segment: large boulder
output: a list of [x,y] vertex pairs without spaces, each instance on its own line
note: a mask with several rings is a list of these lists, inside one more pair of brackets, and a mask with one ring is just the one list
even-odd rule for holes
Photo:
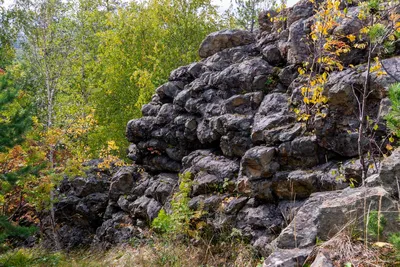
[[[385,217],[386,221],[385,232],[389,233],[398,230],[399,224],[396,217],[398,204],[396,200],[392,199],[389,193],[380,187],[376,187],[370,188],[363,187],[354,189],[350,188],[338,191],[319,193],[312,194],[305,204],[301,207],[292,221],[269,246],[273,250],[275,248],[287,249],[298,248],[306,248],[315,245],[317,237],[322,240],[327,240],[347,226],[351,226],[353,230],[363,231],[363,216],[365,212],[372,211],[380,211]],[[363,208],[365,201],[367,207]]]
[[206,37],[201,44],[199,50],[199,56],[202,58],[206,58],[214,54],[227,48],[246,45],[255,42],[255,35],[247,31],[241,30],[223,30],[216,32],[212,33]]

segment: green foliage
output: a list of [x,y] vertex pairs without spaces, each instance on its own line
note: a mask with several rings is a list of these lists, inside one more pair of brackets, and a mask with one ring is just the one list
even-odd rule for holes
[[196,211],[189,209],[189,204],[191,188],[193,183],[192,179],[192,175],[189,171],[180,175],[179,189],[173,196],[171,203],[171,211],[169,214],[163,209],[159,212],[158,217],[153,220],[152,224],[152,228],[161,233],[172,238],[182,235],[193,238],[199,238],[206,225],[206,223],[200,219],[204,214],[202,204]]
[[206,35],[221,28],[220,19],[210,0],[179,0],[175,1],[167,0],[146,0],[148,1],[132,2],[126,7],[120,7],[117,12],[109,13],[105,21],[108,28],[97,33],[100,39],[97,56],[95,71],[93,77],[96,89],[90,99],[96,111],[96,119],[99,125],[90,138],[91,146],[96,147],[108,140],[114,140],[121,149],[121,154],[125,153],[124,149],[127,145],[124,134],[126,123],[131,119],[141,117],[141,106],[148,102],[157,87],[167,81],[170,72],[177,67],[188,64],[198,59],[197,51],[200,44]]
[[29,112],[29,106],[28,106],[18,99],[22,97],[20,88],[14,86],[9,74],[5,75],[0,75],[0,115],[1,113],[0,122],[0,152],[4,152],[15,145],[21,143],[24,139],[24,133],[28,130],[31,125],[31,120]]
[[16,32],[13,26],[12,21],[14,15],[11,11],[4,8],[3,4],[4,0],[1,0],[0,3],[0,68],[4,69],[11,64],[14,58],[15,54],[15,50],[13,44],[16,38]]
[[390,129],[399,137],[400,137],[400,83],[397,83],[392,85],[389,89],[389,98],[391,102],[391,110],[387,116],[386,117],[387,122]]
[[377,211],[372,211],[369,213],[368,222],[368,227],[367,232],[374,237],[382,235],[383,230],[386,223],[386,220],[382,214],[381,214]]
[[24,227],[12,224],[12,223],[8,221],[7,217],[3,216],[0,216],[0,248],[4,248],[3,244],[7,239],[11,238],[15,239],[15,238],[19,239],[28,237],[37,231],[37,227]]
[[152,227],[157,231],[168,235],[185,234],[190,235],[190,221],[193,217],[195,215],[195,211],[191,210],[188,205],[190,200],[189,196],[191,189],[192,183],[191,172],[187,172],[180,175],[179,189],[173,196],[171,203],[171,213],[167,214],[165,210],[163,209],[159,212],[158,217],[154,219],[152,223]]
[[369,10],[372,11],[377,11],[379,8],[380,0],[370,0],[367,2]]
[[396,233],[391,234],[388,240],[394,247],[397,251],[399,254],[399,258],[400,256],[400,232]]
[[253,32],[256,27],[258,23],[258,15],[261,10],[266,10],[270,9],[275,6],[276,0],[270,0],[266,1],[262,0],[235,0],[234,2],[236,7],[233,13],[237,23],[239,27],[243,28],[251,32]]
[[374,24],[370,29],[368,33],[370,39],[373,44],[377,43],[381,41],[381,38],[385,36],[387,30],[385,26],[386,25],[384,25],[380,23],[376,23],[378,24]]

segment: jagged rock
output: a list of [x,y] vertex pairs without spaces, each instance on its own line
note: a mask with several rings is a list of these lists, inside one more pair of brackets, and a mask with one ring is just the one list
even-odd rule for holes
[[299,248],[306,248],[315,244],[317,235],[321,240],[327,240],[333,236],[350,222],[354,221],[351,226],[363,230],[362,218],[364,197],[367,204],[367,210],[377,211],[379,206],[379,202],[381,202],[381,212],[385,213],[387,220],[391,222],[384,227],[389,231],[398,227],[398,223],[393,217],[392,211],[397,210],[397,204],[395,200],[391,199],[389,193],[378,186],[373,188],[358,188],[354,189],[348,188],[344,190],[338,191],[319,193],[313,194],[299,210],[294,219],[281,233],[272,243],[270,246],[284,249]]
[[[93,240],[92,237],[94,233],[89,230],[93,230],[89,228],[88,228],[83,225],[82,226],[84,227],[72,227],[68,225],[64,225],[58,230],[59,240],[61,241],[60,244],[62,249],[67,250],[73,249],[77,247],[80,247],[89,246]],[[50,249],[54,249],[54,246],[50,247],[48,248]]]
[[271,204],[262,205],[254,207],[249,202],[241,209],[237,215],[236,222],[236,226],[243,231],[244,235],[249,237],[253,240],[257,240],[261,236],[265,236],[269,235],[271,239],[280,231],[280,227],[282,223],[282,217],[278,213],[276,209],[275,205]]
[[270,146],[274,145],[278,145],[284,142],[286,142],[293,141],[296,137],[300,136],[303,131],[303,129],[302,124],[298,123],[296,124],[288,124],[283,126],[279,126],[272,129],[263,131],[263,135],[266,145]]
[[144,193],[146,196],[151,197],[158,201],[159,203],[164,204],[173,191],[173,189],[177,186],[178,182],[178,175],[174,173],[162,173],[158,175],[157,175],[150,185],[148,185],[146,190]]
[[[70,184],[70,189],[73,189],[76,196],[80,197],[84,197],[93,193],[104,192],[108,190],[109,185],[109,181],[105,179],[100,178],[102,179],[97,178],[94,176],[90,175],[90,176],[86,178],[78,177],[73,179]],[[67,191],[66,188],[61,187],[60,191],[63,192]]]
[[225,205],[224,212],[228,214],[235,214],[241,210],[246,204],[249,199],[250,198],[244,197],[237,197],[239,198],[234,198],[231,200]]
[[150,222],[155,218],[157,217],[158,213],[162,207],[160,203],[154,199],[144,196],[142,196],[136,200],[128,206],[130,213],[133,217],[136,217],[144,219]]
[[[321,161],[320,159],[321,155],[317,142],[316,136],[303,136],[295,138],[293,141],[283,143],[278,147],[279,155],[279,163],[287,169],[299,167],[308,168],[315,166]],[[322,160],[326,160],[324,157]]]
[[280,81],[283,85],[288,87],[292,82],[298,75],[298,67],[295,66],[297,65],[290,65],[285,67],[279,72],[278,76]]
[[377,116],[377,120],[382,123],[385,123],[385,118],[389,113],[391,109],[391,106],[392,104],[389,98],[385,98],[381,100],[379,107],[379,111]]
[[249,180],[254,180],[258,179],[271,177],[279,168],[279,164],[275,161],[275,157],[276,149],[272,147],[264,147],[258,146],[252,148],[246,152],[241,161],[240,176],[245,176],[249,178]]
[[136,235],[141,235],[133,226],[133,220],[126,213],[120,212],[113,214],[111,219],[107,220],[97,229],[95,237],[93,241],[93,247],[105,249],[109,249],[112,245],[119,244],[129,241],[132,237]]
[[250,114],[254,114],[254,111],[258,108],[261,103],[263,99],[263,93],[261,92],[256,92],[252,93],[248,93],[243,95],[236,95],[229,98],[224,101],[225,111],[228,113],[232,113],[232,114],[236,113],[245,115]]
[[223,156],[218,156],[213,154],[211,150],[198,150],[191,153],[182,160],[184,169],[194,174],[198,173],[200,171],[210,174],[214,175],[223,180],[228,179],[233,179],[237,176],[239,169],[239,164],[237,160],[232,160],[228,159]]
[[143,159],[143,166],[145,166],[148,170],[152,171],[156,171],[177,172],[181,169],[181,165],[180,162],[176,161],[165,155],[157,155],[157,152],[155,155],[151,155]]
[[[287,26],[289,27],[295,22],[301,19],[305,19],[311,17],[315,12],[315,8],[313,3],[305,0],[303,0],[298,2],[298,3],[288,10],[287,19]],[[317,2],[321,2],[320,0]]]
[[157,93],[159,97],[161,102],[165,103],[169,103],[172,102],[173,98],[183,89],[184,85],[184,83],[180,81],[171,81],[173,82],[168,82],[162,85],[156,89],[156,93]]
[[265,140],[264,131],[277,127],[290,122],[294,121],[294,116],[291,114],[289,112],[288,98],[286,94],[278,93],[272,93],[265,96],[261,104],[257,113],[254,118],[254,122],[252,130],[251,136],[253,143],[261,142]]
[[232,157],[242,157],[246,152],[246,151],[252,147],[252,143],[250,138],[248,136],[244,136],[240,133],[236,134],[236,132],[230,132],[220,138],[220,147],[222,152],[225,156]]
[[130,167],[125,167],[120,169],[112,178],[109,193],[110,198],[116,201],[119,197],[121,195],[129,193],[133,188],[136,181],[140,178],[140,174],[137,173],[134,168],[129,166]]
[[144,117],[140,119],[135,119],[128,122],[126,130],[126,136],[129,142],[136,143],[142,140],[142,138],[149,136],[151,131],[152,131],[155,119],[154,117]]
[[77,205],[76,204],[76,209],[77,213],[78,213],[85,217],[93,223],[98,223],[99,219],[103,218],[103,213],[105,212],[108,202],[108,194],[102,193],[93,193],[81,199]]
[[288,48],[287,57],[287,62],[290,64],[301,64],[308,61],[309,59],[310,52],[309,48],[304,39],[305,35],[310,32],[310,28],[312,20],[308,19],[300,19],[290,25],[289,30]]
[[[214,86],[223,91],[231,90],[231,95],[246,92],[262,91],[266,88],[265,84],[269,78],[272,73],[273,75],[273,69],[267,62],[260,58],[252,58],[242,62],[231,65],[226,68],[220,72],[212,75],[208,76],[208,84]],[[237,89],[237,91],[232,91],[232,89]]]
[[314,261],[313,262],[310,267],[334,267],[334,266],[331,260],[324,255],[325,254],[321,253],[322,252],[318,253]]
[[311,252],[313,248],[308,248],[306,249],[299,249],[283,250],[279,250],[273,253],[264,261],[263,266],[264,267],[292,267],[303,266],[308,256]]
[[150,103],[143,105],[141,111],[143,116],[156,116],[159,111],[161,108],[161,103],[154,103],[150,102]]
[[206,174],[200,172],[200,173],[196,174],[196,176],[193,182],[193,195],[197,195],[211,193],[218,189],[218,187],[222,186],[223,182],[224,181],[220,178],[214,175]]
[[357,34],[362,29],[365,22],[361,21],[358,17],[358,15],[360,11],[360,7],[356,6],[357,7],[349,7],[347,10],[346,17],[341,21],[340,21],[338,26],[334,29],[333,33],[336,35],[346,36],[350,34]]
[[309,197],[313,193],[318,191],[318,184],[317,186],[319,176],[317,172],[312,172],[302,171],[301,170],[288,173],[279,173],[274,177],[273,182],[273,191],[279,199],[285,199],[289,200],[298,199],[303,199]]
[[[189,201],[188,206],[193,210],[201,210],[210,213],[214,213],[218,210],[219,210],[223,201],[223,199],[227,196],[225,195],[198,195],[200,196],[195,196]],[[212,225],[216,228],[218,228],[218,226],[214,225]]]
[[282,63],[283,59],[278,48],[274,45],[266,45],[268,46],[264,47],[262,51],[263,55],[268,63],[272,65],[277,65],[280,63]]
[[383,160],[381,164],[381,168],[379,172],[378,184],[387,190],[393,197],[400,198],[400,161],[400,150],[399,148],[395,150],[391,153],[393,154]]
[[199,51],[199,57],[206,58],[214,54],[227,48],[246,45],[255,42],[255,37],[252,33],[242,30],[225,30],[213,33],[207,36],[200,46]]
[[329,77],[329,85],[333,85],[331,87],[327,86],[329,89],[327,93],[327,97],[329,98],[329,102],[330,106],[336,111],[346,115],[353,114],[354,110],[357,108],[356,99],[354,94],[356,90],[354,86],[361,85],[362,81],[359,80],[357,75],[354,70],[346,70],[346,71],[335,73]]
[[371,75],[374,82],[373,82],[372,86],[376,88],[373,89],[379,92],[380,91],[385,91],[380,95],[383,96],[383,97],[387,95],[388,90],[391,85],[397,82],[398,82],[400,75],[400,70],[399,66],[400,64],[400,60],[399,51],[396,56],[382,60],[381,59],[382,69],[388,74],[377,77],[376,73]]

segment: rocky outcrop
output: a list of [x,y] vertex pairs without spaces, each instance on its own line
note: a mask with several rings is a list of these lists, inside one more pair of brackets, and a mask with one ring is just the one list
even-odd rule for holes
[[[248,32],[235,30],[210,34],[201,45],[199,53],[203,60],[176,69],[170,74],[169,81],[156,89],[151,101],[142,107],[143,117],[129,121],[125,132],[130,144],[128,157],[136,163],[105,173],[94,165],[86,176],[63,181],[59,189],[60,200],[55,209],[64,247],[72,247],[78,244],[90,244],[106,248],[116,243],[125,242],[133,237],[141,238],[142,229],[147,228],[163,206],[168,211],[170,198],[178,185],[178,173],[190,172],[193,182],[189,205],[193,209],[203,208],[208,213],[203,219],[212,228],[221,232],[236,228],[267,258],[263,266],[295,266],[306,259],[311,252],[317,238],[327,240],[349,222],[359,227],[364,200],[370,209],[380,209],[388,214],[396,210],[399,183],[396,178],[400,171],[399,150],[383,161],[381,170],[369,169],[368,187],[356,188],[361,182],[361,165],[358,160],[358,105],[353,88],[359,88],[365,83],[365,58],[351,53],[343,58],[344,64],[360,64],[357,68],[331,73],[323,92],[329,99],[329,107],[324,110],[325,118],[316,119],[311,128],[298,121],[293,109],[301,103],[301,88],[304,81],[297,74],[298,65],[310,58],[310,47],[304,37],[310,32],[314,11],[309,1],[302,1],[286,11],[288,15],[286,22],[274,23],[268,18],[278,15],[273,12],[262,13],[260,17],[261,30],[256,36]],[[372,78],[373,94],[368,98],[367,114],[379,127],[373,137],[362,140],[365,147],[386,133],[386,127],[383,119],[389,108],[387,96],[388,87],[394,80],[389,76]],[[353,33],[358,27],[357,9],[350,6],[349,17],[340,21],[334,32]],[[382,64],[394,75],[398,75],[399,56],[383,60]],[[319,255],[312,266],[325,266],[325,255]],[[395,229],[398,225],[389,223],[387,227]],[[78,240],[67,233],[79,234]]]

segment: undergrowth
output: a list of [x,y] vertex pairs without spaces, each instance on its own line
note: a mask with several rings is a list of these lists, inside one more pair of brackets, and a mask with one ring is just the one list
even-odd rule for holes
[[114,248],[107,252],[82,251],[67,253],[60,252],[56,253],[38,249],[19,249],[0,255],[0,266],[5,267],[45,267],[49,266],[72,267],[99,267],[118,266],[122,267],[141,266],[148,267],[152,266],[185,267],[216,266],[250,266],[254,267],[260,264],[260,259],[255,256],[255,251],[248,245],[241,243],[227,243],[214,245],[196,244],[191,244],[155,238],[151,242],[147,242],[138,246],[125,245]]

